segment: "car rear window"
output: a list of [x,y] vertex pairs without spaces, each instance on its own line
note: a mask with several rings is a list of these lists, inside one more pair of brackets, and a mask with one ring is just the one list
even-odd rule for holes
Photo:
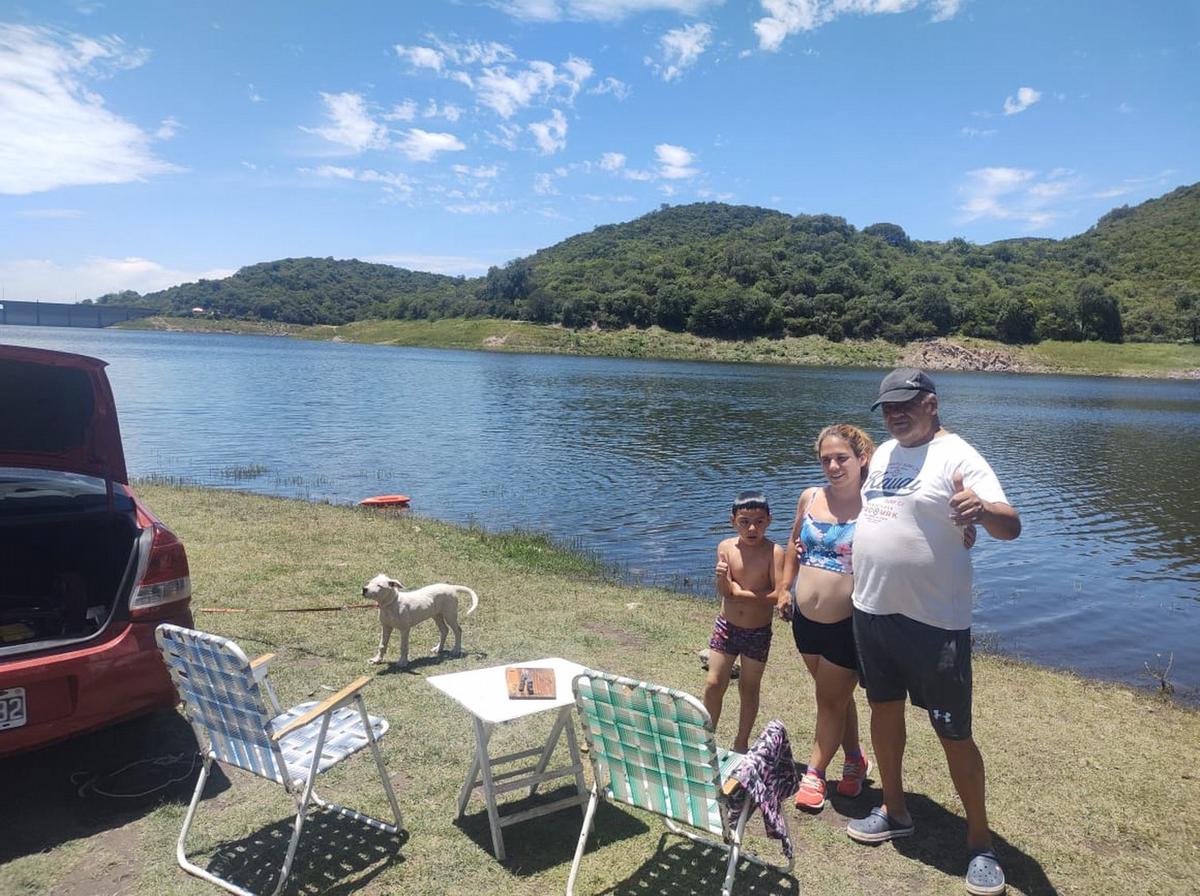
[[83,443],[95,410],[93,387],[87,372],[79,369],[0,360],[0,448],[0,452],[59,454],[78,447]]

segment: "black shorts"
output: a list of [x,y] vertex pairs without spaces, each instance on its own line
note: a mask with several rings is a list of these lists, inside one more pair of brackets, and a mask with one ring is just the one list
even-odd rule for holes
[[818,655],[836,665],[854,671],[859,671],[859,665],[853,631],[852,617],[833,623],[822,623],[809,620],[797,610],[793,613],[792,630],[797,649],[803,654]]
[[949,740],[962,740],[971,736],[972,678],[970,629],[947,630],[924,624],[899,614],[877,615],[864,612],[856,608],[853,613],[853,628],[859,656],[861,673],[869,702],[876,703],[903,700],[907,695],[913,705],[927,710],[935,733]]

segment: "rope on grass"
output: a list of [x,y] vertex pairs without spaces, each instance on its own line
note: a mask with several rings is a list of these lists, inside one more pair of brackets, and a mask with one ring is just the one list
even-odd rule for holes
[[[199,752],[168,754],[132,762],[112,772],[106,773],[75,772],[70,777],[72,784],[77,786],[77,795],[81,798],[86,798],[90,792],[103,797],[136,799],[145,797],[188,779],[194,771],[200,756]],[[149,765],[165,768],[180,764],[189,758],[189,754],[191,760],[186,771],[181,776],[173,777],[147,790],[133,793],[115,792],[100,786],[100,782],[110,782],[140,765]]]
[[320,612],[332,612],[353,609],[374,609],[379,606],[374,603],[357,604],[337,606],[270,609],[219,607],[206,607],[192,608],[197,612],[222,613],[297,613]]

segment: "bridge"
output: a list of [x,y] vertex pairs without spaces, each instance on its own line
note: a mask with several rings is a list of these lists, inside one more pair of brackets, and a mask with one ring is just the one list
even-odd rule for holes
[[156,314],[155,309],[103,304],[75,304],[44,302],[4,300],[0,305],[0,324],[94,328],[107,327],[123,321]]

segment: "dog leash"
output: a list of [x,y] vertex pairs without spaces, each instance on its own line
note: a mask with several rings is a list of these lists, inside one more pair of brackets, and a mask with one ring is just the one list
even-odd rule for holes
[[379,604],[371,603],[336,606],[269,609],[236,608],[218,607],[206,607],[192,608],[197,612],[222,613],[292,613],[329,612],[353,609],[370,609],[377,608]]

